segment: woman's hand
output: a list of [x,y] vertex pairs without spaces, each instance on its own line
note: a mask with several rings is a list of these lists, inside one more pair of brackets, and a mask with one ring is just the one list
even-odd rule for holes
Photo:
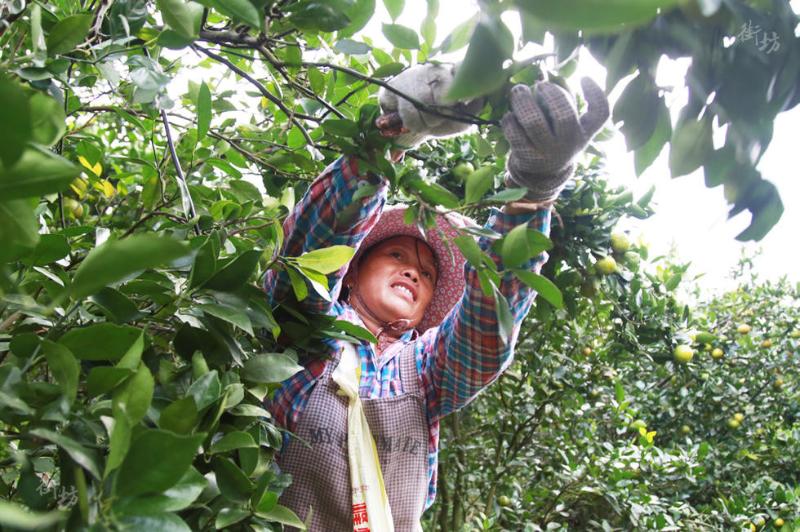
[[[385,88],[380,91],[379,99],[383,114],[376,121],[376,125],[384,136],[393,138],[398,145],[404,148],[411,148],[432,136],[445,136],[460,133],[469,128],[471,124],[417,109],[414,103]],[[483,99],[454,103],[446,101],[446,95],[452,84],[455,66],[449,65],[424,64],[412,67],[400,73],[389,81],[389,85],[400,93],[426,105],[442,107],[442,111],[459,112],[470,114],[476,114],[483,105]]]
[[581,152],[607,119],[609,115],[609,104],[601,88],[589,78],[582,78],[581,84],[588,107],[583,116],[578,115],[572,96],[558,85],[548,82],[538,82],[532,88],[521,84],[514,86],[510,93],[510,111],[503,117],[502,128],[511,148],[507,166],[508,173],[506,181],[508,185],[528,188],[527,200],[534,202],[547,202],[555,199],[574,170],[573,157]]

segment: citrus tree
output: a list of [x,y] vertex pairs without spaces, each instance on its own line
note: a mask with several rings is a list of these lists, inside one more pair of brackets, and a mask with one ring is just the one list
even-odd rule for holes
[[[384,1],[391,20],[381,30],[392,46],[383,49],[359,32],[374,17],[375,0],[57,0],[0,2],[0,525],[15,528],[174,529],[228,528],[267,530],[304,524],[276,501],[290,481],[272,466],[283,436],[261,404],[323,337],[371,338],[359,327],[298,311],[292,300],[271,304],[259,286],[267,270],[285,270],[291,278],[295,301],[315,292],[330,298],[326,275],[346,263],[354,250],[333,247],[291,258],[281,255],[282,221],[310,181],[339,155],[359,156],[364,168],[388,177],[393,197],[412,203],[419,224],[430,226],[432,207],[463,211],[484,217],[487,209],[521,197],[500,185],[508,149],[496,122],[506,109],[506,84],[546,78],[562,83],[572,69],[572,52],[583,42],[621,78],[635,67],[650,74],[659,51],[702,57],[716,49],[679,47],[657,31],[682,28],[690,35],[698,24],[719,24],[729,36],[745,15],[756,14],[765,28],[788,13],[780,7],[704,1],[675,8],[675,2],[618,2],[600,37],[569,4],[542,12],[533,2],[483,2],[481,13],[442,39],[436,35],[437,1],[427,1],[427,14],[418,31],[394,22],[404,8],[403,0]],[[648,368],[669,368],[655,360],[673,348],[691,315],[668,296],[681,280],[682,268],[670,264],[657,274],[638,274],[636,263],[646,256],[644,247],[625,251],[624,239],[609,233],[621,215],[647,217],[650,195],[634,199],[622,191],[609,191],[600,176],[600,151],[594,145],[561,209],[553,243],[529,242],[523,230],[498,243],[509,265],[553,245],[547,277],[526,277],[541,297],[530,323],[545,323],[544,332],[522,340],[524,373],[534,369],[559,375],[556,383],[580,373],[559,369],[561,359],[588,348],[608,358],[603,366],[580,362],[587,383],[609,404],[613,387],[617,403],[612,418],[622,424],[632,415],[623,394],[633,392],[619,376],[637,369],[637,341],[657,363]],[[402,165],[384,158],[387,142],[375,129],[377,89],[411,63],[468,47],[453,97],[488,96],[479,116],[458,116],[480,128],[465,137],[432,143],[410,153]],[[766,146],[766,132],[778,112],[795,104],[785,80],[796,75],[796,37],[781,33],[781,54],[766,54],[771,96],[755,131],[743,117],[729,115],[737,135],[728,149],[751,156],[755,135]],[[685,134],[664,135],[664,124],[633,126],[652,97],[652,80],[639,79],[618,103],[617,116],[631,148],[648,164],[668,141],[677,153],[685,149]],[[523,491],[551,508],[531,513],[492,513],[496,503],[516,494],[509,487],[520,460],[532,460],[530,426],[516,437],[506,470],[485,477],[490,503],[478,509],[488,519],[543,522],[564,511],[555,492]],[[720,161],[737,161],[735,169],[717,167],[714,181],[758,185],[730,198],[756,216],[750,239],[762,235],[781,213],[775,191],[750,172],[755,162],[720,155]],[[444,527],[474,522],[473,514],[453,503],[462,488],[478,486],[451,480],[450,456],[463,452],[454,418],[452,453],[445,460],[442,509],[428,513]],[[657,454],[646,432],[644,445],[604,417],[613,411],[599,407],[579,439],[616,430],[626,446],[613,451],[597,445],[607,461],[611,452]],[[564,389],[537,388],[529,398],[536,425],[559,435],[560,425],[540,417],[558,406],[562,396],[578,400]],[[557,35],[559,58],[508,62],[512,49],[542,39],[545,28]],[[466,237],[455,243],[480,268],[488,290],[498,274]],[[515,43],[499,17],[504,10],[516,11],[524,20],[522,41]],[[519,415],[516,405],[476,404],[466,415]],[[650,394],[636,403],[637,415],[655,420],[660,403]],[[725,106],[691,107],[707,132],[707,119]],[[555,347],[544,367],[533,345]],[[477,83],[475,64],[487,64],[486,83]],[[695,157],[710,176],[710,151]],[[734,482],[736,472],[719,470],[720,482]],[[722,55],[755,54],[738,45]],[[631,61],[625,50],[651,51]],[[543,466],[555,470],[562,459],[555,456]],[[777,493],[777,487],[752,488],[760,494]],[[622,490],[616,500],[646,491]],[[734,81],[752,77],[743,66]]]
[[[514,365],[489,389],[444,424],[438,502],[426,516],[430,530],[547,530],[570,529],[725,530],[796,529],[800,521],[798,387],[797,355],[800,344],[800,287],[785,282],[763,283],[739,270],[737,289],[693,307],[681,304],[676,292],[684,281],[685,267],[662,257],[648,258],[646,244],[632,244],[625,235],[608,231],[622,214],[634,214],[639,206],[585,172],[574,190],[565,191],[558,213],[565,223],[552,234],[555,244],[547,269],[563,294],[565,305],[561,311],[539,301],[535,317],[523,325]],[[607,256],[588,268],[579,253],[569,252],[569,246]],[[610,268],[599,267],[611,257]]]

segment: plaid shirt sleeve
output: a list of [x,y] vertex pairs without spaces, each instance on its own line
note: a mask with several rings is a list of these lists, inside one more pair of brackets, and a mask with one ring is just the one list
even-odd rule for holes
[[[465,267],[466,286],[464,295],[438,328],[431,329],[420,339],[423,343],[422,349],[418,349],[418,367],[426,396],[429,419],[436,420],[465,406],[485,387],[492,383],[512,363],[514,346],[523,319],[528,313],[536,293],[510,273],[503,274],[499,289],[508,302],[514,321],[511,341],[505,346],[500,336],[493,297],[484,295],[480,287],[477,272],[470,264]],[[550,209],[544,209],[531,213],[511,215],[497,210],[493,211],[485,226],[501,234],[506,234],[516,226],[527,222],[529,227],[548,235],[550,231]],[[538,273],[548,257],[546,252],[531,259],[525,268]],[[490,249],[491,239],[481,238],[478,245],[501,267],[500,257]]]
[[[344,245],[356,248],[377,222],[386,200],[387,184],[384,179],[373,174],[363,175],[359,173],[358,163],[355,158],[341,157],[333,163],[315,180],[284,222],[283,227],[285,239],[280,255],[292,257],[298,256],[306,252],[335,245]],[[264,287],[272,303],[284,301],[291,293],[291,284],[285,271],[276,272],[271,270],[266,275]],[[310,312],[322,314],[329,313],[332,303],[324,300],[312,290],[302,303],[304,309]],[[328,283],[333,300],[338,296],[341,280],[347,270],[346,265],[338,271],[328,275]],[[377,186],[374,191],[356,196],[357,191],[366,186]]]

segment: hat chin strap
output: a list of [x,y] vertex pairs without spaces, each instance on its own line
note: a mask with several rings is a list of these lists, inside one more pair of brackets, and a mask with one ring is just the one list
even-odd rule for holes
[[377,338],[387,332],[396,337],[407,330],[411,328],[411,320],[401,318],[390,322],[380,319],[368,306],[353,285],[350,289],[348,296],[348,303],[352,297],[355,297],[359,308],[353,307],[359,312],[363,311],[371,320],[379,324],[380,327],[376,335]]

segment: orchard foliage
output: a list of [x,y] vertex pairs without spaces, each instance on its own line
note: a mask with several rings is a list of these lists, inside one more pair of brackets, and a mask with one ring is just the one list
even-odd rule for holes
[[[240,0],[0,1],[0,462],[0,526],[22,529],[278,530],[283,524],[303,527],[294,514],[276,501],[289,481],[272,463],[282,438],[261,403],[324,338],[371,338],[362,328],[299,311],[295,303],[312,293],[330,297],[327,275],[348,262],[354,250],[336,246],[297,257],[280,256],[283,220],[313,178],[340,154],[359,156],[362,168],[387,176],[393,198],[411,202],[416,223],[429,228],[433,207],[469,212],[477,218],[524,193],[500,185],[508,147],[497,127],[508,83],[569,77],[574,49],[581,42],[605,61],[617,80],[640,69],[614,112],[641,169],[649,165],[668,140],[679,163],[704,167],[709,185],[724,182],[731,202],[756,216],[748,238],[759,238],[780,215],[778,195],[753,170],[776,113],[795,104],[796,38],[780,33],[782,53],[759,55],[744,44],[709,49],[693,41],[698,25],[713,24],[719,41],[750,15],[765,28],[787,28],[787,12],[745,2],[616,1],[612,9],[601,3],[483,2],[484,10],[444,38],[436,35],[437,1],[430,0],[419,32],[394,22],[404,9],[404,0],[383,1],[392,20],[381,27],[392,48],[385,51],[359,32],[375,14],[375,0],[300,1]],[[797,345],[773,330],[773,346],[761,351],[730,331],[749,296],[741,292],[692,314],[672,297],[685,269],[669,263],[651,272],[645,247],[636,246],[610,260],[611,233],[621,216],[648,217],[652,193],[640,198],[604,185],[600,149],[592,146],[560,208],[552,243],[518,229],[496,243],[508,268],[547,248],[552,256],[544,277],[519,273],[540,295],[521,339],[518,362],[496,387],[451,422],[443,462],[440,503],[427,518],[446,531],[466,526],[607,526],[665,527],[703,523],[724,528],[760,516],[796,520],[795,374],[780,364]],[[458,116],[481,127],[458,139],[428,143],[394,166],[385,159],[387,143],[375,130],[377,89],[406,66],[469,46],[453,94],[462,97],[489,95],[480,116]],[[703,59],[712,51],[717,70],[692,80],[693,97],[674,133],[666,132],[662,95],[651,80],[659,53]],[[755,335],[777,322],[783,331],[796,330],[796,293],[775,286],[751,288],[769,321],[750,320]],[[556,35],[558,58],[508,62],[517,44],[499,17],[502,9],[519,9],[525,41],[541,41],[544,28]],[[726,353],[721,363],[699,354],[686,366],[674,367],[669,355],[693,328],[706,330]],[[713,116],[730,127],[725,149],[686,154],[685,129],[707,131]],[[750,83],[757,73],[769,80],[743,113],[759,110],[757,123],[728,109],[723,88]],[[288,272],[295,298],[270,305],[259,285],[268,270]],[[484,289],[491,292],[499,274],[466,234],[454,242],[479,269]],[[744,415],[736,432],[717,425],[738,412]],[[645,107],[657,101],[659,123],[651,124]],[[626,428],[632,419],[643,419],[643,436]],[[691,432],[678,438],[673,429],[685,423]],[[792,301],[782,308],[769,293]],[[678,44],[663,32],[679,32]]]
[[[650,258],[644,242],[612,250],[607,230],[623,215],[634,214],[637,206],[586,171],[575,188],[564,192],[558,211],[564,223],[553,230],[554,249],[543,273],[560,288],[566,305],[561,311],[539,302],[523,326],[514,365],[474,402],[443,422],[438,500],[426,517],[430,530],[705,530],[796,529],[800,524],[799,453],[800,449],[800,373],[796,367],[800,348],[800,287],[782,283],[759,283],[739,272],[740,288],[692,308],[681,303],[676,291],[688,283],[684,267],[664,257]],[[617,271],[607,276],[583,262],[589,251],[616,256]],[[689,363],[679,363],[672,354],[677,346],[691,347],[694,355]]]

